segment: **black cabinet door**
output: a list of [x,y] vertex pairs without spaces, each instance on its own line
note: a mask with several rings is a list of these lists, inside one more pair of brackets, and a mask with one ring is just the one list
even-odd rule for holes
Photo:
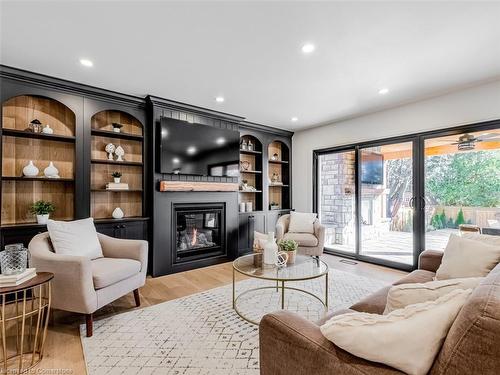
[[144,221],[129,221],[131,222],[101,223],[96,224],[96,228],[98,232],[112,237],[124,239],[132,239],[143,240],[147,238],[147,223]]
[[249,213],[251,214],[240,215],[239,220],[239,242],[238,255],[240,256],[248,253],[252,251],[253,247],[254,235],[254,231],[265,232],[265,226],[266,218],[265,214],[256,213],[254,214]]

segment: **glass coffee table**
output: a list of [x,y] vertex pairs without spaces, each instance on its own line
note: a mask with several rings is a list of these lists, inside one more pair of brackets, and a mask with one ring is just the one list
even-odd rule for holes
[[[260,323],[249,318],[238,309],[238,302],[240,298],[249,293],[261,290],[274,289],[277,293],[281,292],[281,309],[285,309],[285,290],[291,290],[306,294],[313,297],[321,303],[326,311],[328,310],[328,273],[329,269],[327,264],[319,259],[308,256],[297,255],[295,263],[283,267],[279,267],[272,265],[262,264],[263,255],[259,253],[255,253],[238,257],[233,263],[233,287],[232,292],[233,308],[238,315],[247,322],[258,325]],[[252,278],[274,281],[275,285],[257,287],[249,289],[237,295],[236,291],[235,278],[236,272]],[[325,276],[325,292],[324,299],[304,289],[285,285],[286,283],[316,279]]]

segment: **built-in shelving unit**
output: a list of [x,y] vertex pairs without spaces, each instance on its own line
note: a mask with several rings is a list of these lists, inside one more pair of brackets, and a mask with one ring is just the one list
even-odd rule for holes
[[[261,211],[263,208],[263,181],[262,144],[258,139],[250,135],[243,135],[240,140],[240,187],[239,202],[242,203],[252,202],[252,211]],[[248,187],[254,188],[256,190],[245,190],[244,186],[245,180]]]
[[[143,217],[143,170],[144,166],[143,143],[143,124],[137,119],[131,115],[122,111],[114,110],[106,110],[96,113],[91,120],[91,215],[97,220],[104,219],[111,219],[113,210],[118,207],[122,209],[126,218],[137,217]],[[106,190],[106,184],[114,181],[111,175],[115,171],[122,173],[121,182],[129,185],[129,190]],[[120,146],[126,151],[122,161],[118,161],[115,155],[112,161],[108,157],[104,147],[111,142],[116,147]],[[121,124],[120,132],[113,131],[113,124]]]
[[[46,200],[54,204],[56,209],[51,218],[62,220],[70,220],[74,218],[75,174],[75,138],[76,117],[72,110],[57,100],[45,97],[32,95],[19,95],[6,100],[2,104],[2,188],[1,226],[11,226],[30,225],[35,224],[35,218],[29,211],[31,205],[38,200]],[[53,135],[39,132],[33,132],[29,125],[33,119],[38,119],[44,128],[48,124],[53,131]],[[38,176],[28,177],[23,177],[23,169],[31,160],[39,170]],[[48,178],[42,173],[51,161],[58,170],[60,178]]]
[[[289,189],[290,175],[289,163],[290,157],[289,149],[282,141],[272,141],[268,147],[268,174],[269,201],[270,209],[290,209],[290,191]],[[273,205],[274,202],[277,206]]]

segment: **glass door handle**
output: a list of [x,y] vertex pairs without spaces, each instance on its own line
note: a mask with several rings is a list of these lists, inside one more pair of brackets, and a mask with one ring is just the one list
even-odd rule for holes
[[424,210],[426,206],[426,202],[425,197],[421,196],[420,198],[421,202],[421,210]]
[[409,201],[409,207],[411,208],[415,208],[415,197],[411,197]]

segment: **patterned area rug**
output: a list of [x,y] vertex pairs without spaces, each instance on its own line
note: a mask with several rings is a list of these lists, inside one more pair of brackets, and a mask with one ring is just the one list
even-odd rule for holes
[[[148,374],[212,374],[216,375],[243,374],[259,375],[258,327],[241,319],[232,308],[232,286],[229,285],[148,307],[120,314],[96,321],[92,338],[86,338],[84,324],[80,329],[85,358],[89,375]],[[384,282],[336,270],[329,270],[329,310],[335,310],[347,307],[367,295],[385,286]],[[272,289],[248,293],[238,304],[239,310],[252,319],[258,319],[265,313],[279,309],[281,304],[281,294]],[[320,302],[306,294],[285,290],[286,307],[313,321],[323,316],[324,310]],[[304,288],[324,299],[325,278],[310,281],[290,283],[289,286]],[[251,279],[237,283],[237,293],[255,287],[275,285],[271,282]]]

